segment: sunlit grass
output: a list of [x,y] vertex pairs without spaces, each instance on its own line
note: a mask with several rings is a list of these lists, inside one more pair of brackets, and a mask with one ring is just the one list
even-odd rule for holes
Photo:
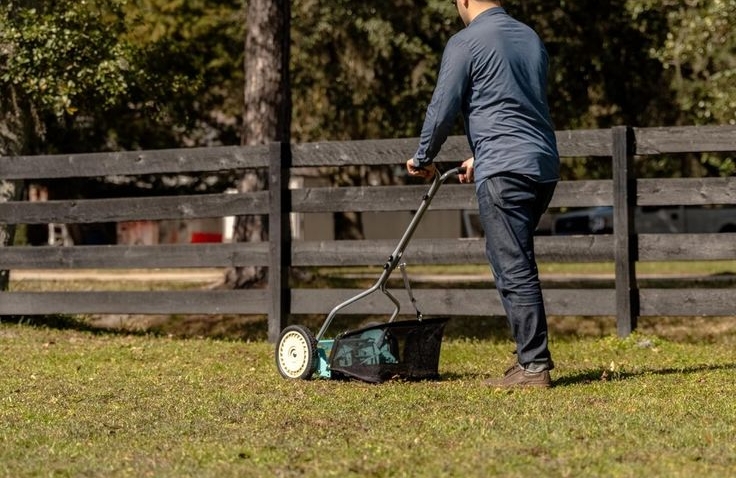
[[0,379],[0,476],[214,476],[463,476],[476,477],[499,476],[728,476],[736,466],[736,410],[732,332],[706,344],[674,341],[639,332],[623,340],[610,335],[572,335],[552,330],[552,345],[556,366],[553,389],[512,392],[494,391],[480,384],[485,377],[500,375],[511,358],[509,342],[501,335],[477,339],[454,332],[443,343],[439,382],[368,384],[353,382],[284,380],[276,374],[271,343],[190,339],[63,330],[4,323],[0,325],[0,349],[4,371]]

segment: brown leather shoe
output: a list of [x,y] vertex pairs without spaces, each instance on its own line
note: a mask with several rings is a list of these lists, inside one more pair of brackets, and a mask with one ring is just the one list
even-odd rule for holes
[[524,369],[520,364],[516,363],[507,370],[502,378],[498,379],[489,379],[484,381],[483,384],[489,386],[497,388],[520,388],[525,387],[548,388],[552,385],[549,369],[546,369],[539,372],[532,372]]

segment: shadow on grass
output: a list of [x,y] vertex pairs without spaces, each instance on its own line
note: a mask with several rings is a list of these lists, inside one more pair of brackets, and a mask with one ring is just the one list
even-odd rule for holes
[[582,384],[589,384],[595,382],[613,382],[636,378],[647,375],[684,375],[711,371],[726,370],[731,370],[736,371],[736,363],[727,364],[707,365],[706,364],[681,368],[646,368],[631,372],[624,371],[618,372],[612,372],[603,368],[594,369],[580,372],[572,375],[564,376],[553,380],[554,386],[568,386]]
[[19,316],[4,316],[0,319],[0,323],[7,323],[32,327],[42,327],[60,330],[71,330],[83,332],[89,332],[97,334],[112,333],[124,333],[121,331],[114,331],[97,328],[74,316],[58,315],[37,315],[31,316],[21,315]]
[[[736,362],[727,364],[707,365],[706,364],[681,368],[647,368],[631,372],[612,372],[604,368],[591,369],[553,379],[553,387],[559,387],[590,384],[600,382],[617,382],[649,375],[683,375],[724,370],[731,370],[736,371]],[[487,373],[464,373],[442,372],[439,380],[443,382],[466,381],[481,381],[488,378]]]
[[[65,330],[72,330],[100,334],[165,336],[171,338],[204,338],[233,341],[266,341],[268,334],[268,323],[266,315],[115,315],[81,316],[59,314],[44,316],[7,316],[0,318],[0,322]],[[675,317],[642,317],[639,322],[638,332],[676,342],[695,343],[736,343],[736,317],[713,318]],[[548,321],[551,346],[560,341],[565,342],[588,338],[613,337],[617,335],[615,317],[573,317],[549,316]],[[465,339],[498,342],[512,342],[505,316],[488,316],[484,317],[452,317],[447,323],[444,336],[446,340],[461,340]],[[386,322],[388,316],[337,315],[325,337],[330,338],[342,332],[359,328],[370,322]],[[301,324],[316,333],[324,323],[325,314],[293,315],[288,324]]]

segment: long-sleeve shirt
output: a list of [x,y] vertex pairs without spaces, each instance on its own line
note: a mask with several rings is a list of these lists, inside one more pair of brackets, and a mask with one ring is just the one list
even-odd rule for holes
[[425,166],[431,163],[445,141],[459,113],[462,112],[467,136],[474,159],[474,173],[477,186],[486,178],[501,173],[512,173],[526,176],[541,183],[559,180],[559,156],[546,96],[548,59],[546,49],[537,34],[528,26],[510,17],[501,6],[482,12],[465,28],[451,37],[445,48],[436,86],[425,116],[418,149],[414,157],[415,166]]

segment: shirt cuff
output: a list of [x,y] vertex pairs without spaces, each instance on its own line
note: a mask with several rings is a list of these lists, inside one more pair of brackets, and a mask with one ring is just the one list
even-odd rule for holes
[[421,154],[418,152],[414,155],[413,160],[413,165],[418,168],[423,168],[432,164],[432,160],[426,157],[426,155]]

